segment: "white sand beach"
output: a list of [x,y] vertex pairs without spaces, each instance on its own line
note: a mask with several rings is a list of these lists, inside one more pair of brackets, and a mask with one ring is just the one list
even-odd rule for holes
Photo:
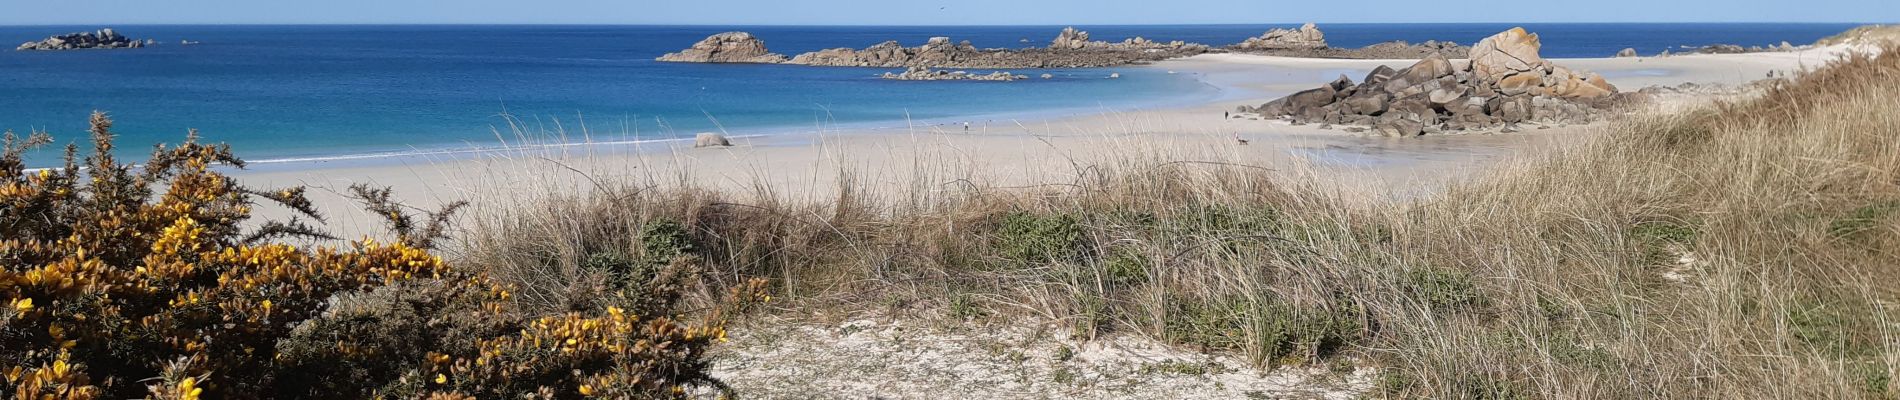
[[[1186,161],[1252,165],[1369,196],[1402,195],[1431,186],[1426,184],[1480,170],[1502,159],[1536,149],[1578,143],[1591,137],[1591,126],[1532,126],[1523,133],[1443,135],[1408,138],[1390,138],[1252,119],[1222,119],[1223,112],[1316,86],[1344,74],[1357,80],[1379,64],[1403,69],[1414,61],[1306,59],[1233,54],[1210,54],[1138,67],[1193,74],[1222,93],[1218,100],[1198,105],[1134,110],[1111,110],[1039,120],[974,121],[967,132],[961,124],[884,129],[814,129],[803,134],[760,136],[731,131],[736,147],[692,149],[690,141],[569,145],[467,154],[397,156],[339,161],[306,161],[264,164],[234,174],[247,184],[260,187],[309,185],[320,209],[329,210],[329,228],[346,237],[376,234],[381,227],[343,195],[352,183],[396,187],[399,199],[419,207],[466,199],[476,207],[512,204],[548,194],[583,190],[608,182],[659,184],[687,182],[704,187],[745,191],[767,190],[821,201],[834,194],[842,171],[864,186],[938,190],[971,183],[1008,187],[1067,182],[1092,165],[1132,154]],[[1640,58],[1556,59],[1557,64],[1600,73],[1624,91],[1686,83],[1736,85],[1821,65],[1849,50],[1838,46],[1794,52]]]

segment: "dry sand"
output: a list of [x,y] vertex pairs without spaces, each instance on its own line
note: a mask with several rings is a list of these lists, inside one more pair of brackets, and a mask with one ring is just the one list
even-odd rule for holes
[[[342,195],[353,182],[395,187],[402,200],[421,207],[457,200],[472,200],[476,209],[507,206],[548,194],[587,190],[600,182],[691,183],[717,189],[751,191],[765,189],[821,201],[834,191],[842,171],[868,186],[932,190],[974,182],[1004,187],[1068,182],[1087,166],[1133,155],[1260,166],[1365,196],[1414,195],[1444,179],[1482,170],[1501,158],[1533,149],[1588,139],[1591,127],[1551,127],[1520,134],[1483,134],[1388,138],[1269,121],[1222,118],[1222,112],[1312,87],[1343,74],[1359,78],[1379,64],[1403,69],[1411,60],[1332,60],[1220,54],[1169,61],[1143,67],[1191,74],[1219,90],[1218,100],[1192,106],[1108,111],[1031,121],[978,122],[967,133],[960,124],[860,130],[815,129],[805,134],[747,137],[736,131],[735,147],[695,149],[680,141],[521,147],[515,150],[454,154],[414,155],[340,161],[307,161],[259,165],[233,174],[254,187],[310,185],[319,207],[330,212],[329,228],[347,238],[378,233],[381,226]],[[1821,65],[1845,49],[1838,47],[1797,52],[1643,58],[1554,60],[1560,64],[1601,73],[1624,90],[1686,82],[1740,84],[1764,78],[1771,71],[1790,72]]]
[[[394,186],[405,201],[422,206],[457,200],[474,200],[475,211],[502,209],[554,193],[576,193],[615,183],[667,184],[684,182],[741,193],[768,190],[815,202],[829,201],[845,171],[860,184],[910,193],[949,191],[973,181],[1005,187],[1069,182],[1093,165],[1136,157],[1243,164],[1276,170],[1289,182],[1317,184],[1349,196],[1410,196],[1430,192],[1437,182],[1482,171],[1509,157],[1590,140],[1593,126],[1554,127],[1515,134],[1382,138],[1263,120],[1221,119],[1222,112],[1312,87],[1342,74],[1360,77],[1377,65],[1408,66],[1411,61],[1297,59],[1241,55],[1208,55],[1147,66],[1195,75],[1222,91],[1219,100],[1187,107],[1111,111],[1033,121],[979,124],[967,134],[960,125],[873,130],[822,130],[800,135],[736,138],[736,147],[695,149],[687,142],[620,143],[543,147],[488,153],[395,157],[365,160],[268,164],[235,175],[248,184],[260,186],[309,185],[320,208],[331,211],[330,229],[349,237],[379,232],[381,227],[340,195],[352,183]],[[813,321],[777,321],[741,326],[715,356],[715,376],[733,384],[742,395],[764,398],[1352,398],[1368,393],[1375,373],[1368,369],[1293,368],[1259,372],[1232,358],[1177,349],[1151,338],[1121,335],[1083,342],[1063,337],[1057,328],[1018,321],[1004,326],[945,326],[898,318],[871,318],[840,325]],[[1557,60],[1560,64],[1600,72],[1624,90],[1689,82],[1737,85],[1766,77],[1769,71],[1791,72],[1825,63],[1841,49],[1822,49],[1797,53],[1680,56],[1669,58]]]

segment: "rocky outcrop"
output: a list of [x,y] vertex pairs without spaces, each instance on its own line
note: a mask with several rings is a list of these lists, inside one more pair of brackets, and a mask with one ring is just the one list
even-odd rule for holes
[[787,60],[785,56],[769,52],[763,41],[745,32],[728,32],[713,35],[680,52],[666,54],[656,60],[666,62],[729,63],[781,63]]
[[1617,53],[1615,56],[1617,58],[1633,58],[1640,56],[1634,48],[1625,48]]
[[1416,44],[1400,41],[1385,42],[1354,49],[1329,47],[1310,49],[1290,49],[1255,51],[1245,51],[1249,53],[1289,57],[1345,59],[1422,59],[1436,55],[1448,58],[1463,58],[1470,49],[1454,42],[1433,40]]
[[1260,37],[1252,38],[1227,48],[1231,51],[1287,57],[1353,59],[1420,59],[1435,55],[1441,55],[1449,58],[1462,57],[1470,50],[1454,42],[1428,41],[1417,44],[1400,41],[1385,42],[1355,49],[1329,47],[1324,38],[1324,33],[1313,24],[1309,23],[1297,30],[1275,29]]
[[1528,71],[1535,67],[1545,63],[1539,54],[1541,47],[1541,41],[1537,35],[1530,33],[1519,26],[1480,41],[1469,53],[1472,72],[1482,77],[1496,80],[1506,76]]
[[1409,136],[1436,132],[1501,128],[1525,122],[1580,123],[1596,120],[1603,111],[1635,99],[1622,94],[1599,75],[1557,66],[1540,58],[1537,36],[1517,28],[1488,38],[1470,50],[1467,62],[1456,62],[1436,54],[1401,70],[1378,67],[1357,84],[1346,75],[1320,88],[1299,92],[1257,107],[1246,107],[1240,111],[1285,117],[1299,123],[1368,125],[1389,136]]
[[1089,33],[1085,31],[1080,31],[1073,27],[1066,27],[1052,42],[1049,48],[1056,50],[1079,50],[1088,47],[1091,42],[1089,39]]
[[108,28],[92,32],[83,32],[54,36],[40,41],[24,43],[17,47],[15,51],[42,50],[40,51],[61,50],[94,49],[120,49],[141,48],[154,43],[149,40],[136,40],[128,38],[116,32],[112,29]]
[[1295,49],[1316,49],[1328,47],[1323,33],[1312,23],[1307,23],[1297,30],[1287,29],[1274,29],[1267,32],[1260,37],[1250,38],[1233,47],[1242,50],[1272,50]]
[[1009,69],[1026,68],[1084,68],[1139,64],[1206,53],[1210,50],[1209,46],[1178,41],[1164,43],[1138,37],[1118,42],[1091,41],[1087,32],[1067,28],[1045,48],[1013,49],[978,49],[966,41],[953,43],[950,37],[937,37],[918,47],[906,47],[895,41],[888,41],[863,49],[837,48],[802,54],[791,59],[788,63],[801,65],[894,68],[926,67],[933,68]]
[[901,73],[894,73],[890,72],[884,73],[881,77],[888,80],[925,81],[963,80],[978,81],[1012,81],[1030,78],[1025,75],[1018,75],[1003,71],[998,71],[987,74],[981,74],[959,71],[934,70],[923,67],[912,67]]
[[1744,47],[1740,45],[1728,44],[1715,44],[1698,47],[1682,46],[1677,53],[1667,50],[1657,56],[1664,57],[1679,55],[1704,54],[1743,54],[1777,52],[1792,52],[1804,50],[1813,46],[1796,46],[1788,42],[1784,41],[1777,44],[1772,44],[1765,46],[1752,46]]

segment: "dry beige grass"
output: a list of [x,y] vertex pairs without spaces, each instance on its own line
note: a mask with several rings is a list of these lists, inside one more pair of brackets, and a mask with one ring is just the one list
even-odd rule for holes
[[597,192],[481,216],[464,239],[465,259],[529,287],[519,297],[547,308],[575,307],[596,294],[613,273],[589,267],[597,257],[648,259],[684,251],[706,261],[697,290],[707,294],[750,277],[772,278],[786,314],[867,311],[938,315],[952,319],[1027,316],[1064,323],[1080,339],[1109,333],[1144,335],[1199,349],[1230,351],[1262,367],[1319,363],[1347,353],[1385,370],[1378,396],[1447,398],[1893,398],[1900,353],[1893,280],[1900,276],[1900,74],[1900,58],[1891,47],[1881,56],[1855,56],[1773,87],[1758,98],[1675,115],[1642,117],[1613,126],[1600,141],[1521,163],[1484,178],[1457,183],[1430,197],[1364,204],[1316,187],[1277,185],[1274,174],[1232,163],[1180,162],[1182,155],[1141,155],[1078,169],[1073,183],[1031,188],[1000,188],[922,177],[908,188],[869,188],[843,174],[835,197],[822,201],[788,200],[766,187],[740,194],[694,190],[685,178],[604,186]]

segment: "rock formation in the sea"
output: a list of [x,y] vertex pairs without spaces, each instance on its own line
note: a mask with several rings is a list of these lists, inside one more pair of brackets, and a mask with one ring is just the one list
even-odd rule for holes
[[128,38],[116,32],[112,29],[108,28],[92,32],[83,32],[54,36],[40,41],[24,43],[17,47],[15,51],[40,50],[110,49],[141,48],[153,43],[148,40],[143,41]]
[[1565,68],[1543,60],[1539,53],[1541,45],[1537,36],[1516,28],[1485,39],[1469,51],[1468,61],[1455,63],[1446,57],[1434,55],[1400,71],[1381,66],[1356,84],[1346,75],[1320,88],[1299,92],[1257,107],[1245,107],[1240,111],[1287,117],[1297,123],[1368,125],[1390,136],[1409,136],[1448,131],[1491,129],[1529,122],[1552,123],[1583,123],[1598,119],[1603,110],[1633,101],[1597,74]]
[[893,80],[919,81],[963,80],[980,81],[1012,81],[1029,78],[1025,75],[1018,75],[1003,71],[998,71],[987,74],[972,73],[965,71],[934,70],[924,67],[911,67],[900,73],[887,72],[882,75],[882,79]]
[[723,135],[716,133],[706,132],[696,134],[694,148],[715,147],[727,147],[731,146],[730,141]]
[[1260,37],[1251,38],[1241,43],[1227,47],[1228,51],[1288,57],[1351,59],[1422,59],[1436,54],[1450,58],[1463,57],[1470,50],[1454,42],[1434,40],[1416,44],[1403,41],[1392,41],[1379,43],[1360,48],[1340,48],[1328,46],[1324,39],[1324,33],[1310,22],[1298,30],[1276,29]]
[[769,52],[763,41],[746,32],[727,32],[713,35],[693,45],[689,48],[676,53],[670,53],[658,58],[658,61],[671,62],[723,63],[781,63],[787,60],[785,56]]
[[1617,53],[1615,56],[1617,58],[1632,58],[1639,57],[1637,50],[1633,48],[1625,48]]
[[793,58],[789,63],[798,65],[897,68],[924,67],[935,68],[1007,69],[1022,68],[1083,68],[1138,64],[1205,53],[1210,50],[1209,46],[1178,41],[1163,43],[1137,37],[1118,42],[1090,41],[1088,33],[1070,28],[1060,33],[1048,48],[1008,49],[978,49],[966,41],[953,43],[950,37],[935,37],[918,47],[906,47],[895,41],[888,41],[863,49],[837,48],[802,54]]
[[1740,45],[1728,44],[1715,44],[1698,47],[1682,46],[1679,52],[1674,52],[1667,50],[1657,56],[1664,57],[1676,55],[1703,54],[1743,54],[1777,52],[1792,52],[1804,50],[1813,46],[1797,46],[1785,41],[1765,46],[1752,46],[1744,47]]
[[1248,39],[1234,46],[1234,48],[1242,50],[1271,50],[1294,49],[1315,49],[1328,47],[1324,34],[1312,23],[1307,23],[1297,30],[1289,29],[1273,29],[1258,37]]

